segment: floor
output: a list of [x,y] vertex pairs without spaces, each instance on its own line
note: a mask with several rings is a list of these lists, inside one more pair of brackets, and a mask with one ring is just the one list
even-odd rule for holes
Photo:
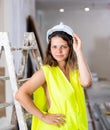
[[[110,81],[97,81],[99,82],[94,82],[92,86],[92,87],[86,89],[89,99],[89,102],[92,109],[93,116],[96,117],[97,112],[94,110],[94,104],[98,104],[103,111],[103,108],[105,102],[110,102]],[[109,124],[108,128],[106,128],[100,124],[98,120],[95,120],[96,130],[110,130],[110,124]],[[107,118],[107,119],[109,123],[110,123],[110,115],[105,117]],[[91,125],[90,123],[89,130],[93,130],[91,127]]]

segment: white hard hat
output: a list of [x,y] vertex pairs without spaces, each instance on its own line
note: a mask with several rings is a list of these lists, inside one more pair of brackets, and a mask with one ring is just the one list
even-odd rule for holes
[[73,37],[73,31],[69,26],[65,25],[62,23],[60,23],[60,24],[53,27],[47,31],[47,44],[49,41],[48,37],[49,39],[49,34],[50,36],[53,32],[60,31],[66,32],[68,34]]

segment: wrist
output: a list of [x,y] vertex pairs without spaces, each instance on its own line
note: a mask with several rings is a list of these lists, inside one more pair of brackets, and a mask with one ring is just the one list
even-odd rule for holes
[[44,120],[46,113],[41,113],[40,117],[38,118],[43,121],[44,121]]
[[76,52],[77,58],[83,55],[82,50],[79,50]]

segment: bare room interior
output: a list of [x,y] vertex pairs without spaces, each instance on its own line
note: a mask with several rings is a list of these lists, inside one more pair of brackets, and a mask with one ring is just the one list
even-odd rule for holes
[[[47,30],[55,25],[62,23],[67,25],[71,27],[75,33],[79,35],[82,41],[83,47],[83,52],[87,63],[90,68],[92,79],[92,86],[84,89],[88,119],[89,126],[89,130],[110,130],[110,68],[110,28],[110,0],[16,0],[0,0],[0,130],[31,130],[32,115],[22,108],[22,106],[14,99],[14,95],[19,86],[31,77],[33,73],[39,69],[42,64],[42,61],[45,56],[47,46],[46,35]],[[32,49],[34,51],[28,51]]]

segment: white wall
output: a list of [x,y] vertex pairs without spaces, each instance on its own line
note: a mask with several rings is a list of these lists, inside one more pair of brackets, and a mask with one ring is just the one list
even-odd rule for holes
[[35,0],[21,0],[15,1],[17,0],[11,0],[10,7],[10,30],[12,35],[11,36],[13,43],[11,44],[16,44],[14,45],[18,46],[22,45],[23,40],[24,32],[26,32],[26,20],[28,16],[29,15],[33,16],[35,19]]
[[[0,0],[0,32],[9,32],[9,1],[5,0]],[[0,61],[0,66],[4,66],[5,63],[4,58],[4,53],[1,54],[3,54]]]
[[43,13],[38,14],[40,18],[41,21],[42,19],[43,29],[41,29],[44,40],[45,41],[46,30],[53,26],[62,22],[72,27],[75,33],[79,34],[82,40],[83,44],[83,48],[84,54],[86,58],[92,72],[94,72],[98,73],[99,77],[104,78],[106,78],[110,80],[110,10],[102,9],[103,10],[99,9],[98,10],[94,9],[89,12],[85,12],[82,10],[78,10],[74,11],[70,10],[65,10],[65,12],[64,13],[60,13],[57,11],[53,10],[49,10],[41,11]]
[[[9,33],[9,37],[10,43],[12,46],[21,46],[23,43],[24,32],[26,32],[26,20],[29,14],[30,15],[34,18],[35,18],[35,0],[16,0],[18,1],[14,0],[0,0],[0,32],[7,32]],[[2,62],[4,62],[3,59]],[[19,60],[18,61],[19,63]]]

